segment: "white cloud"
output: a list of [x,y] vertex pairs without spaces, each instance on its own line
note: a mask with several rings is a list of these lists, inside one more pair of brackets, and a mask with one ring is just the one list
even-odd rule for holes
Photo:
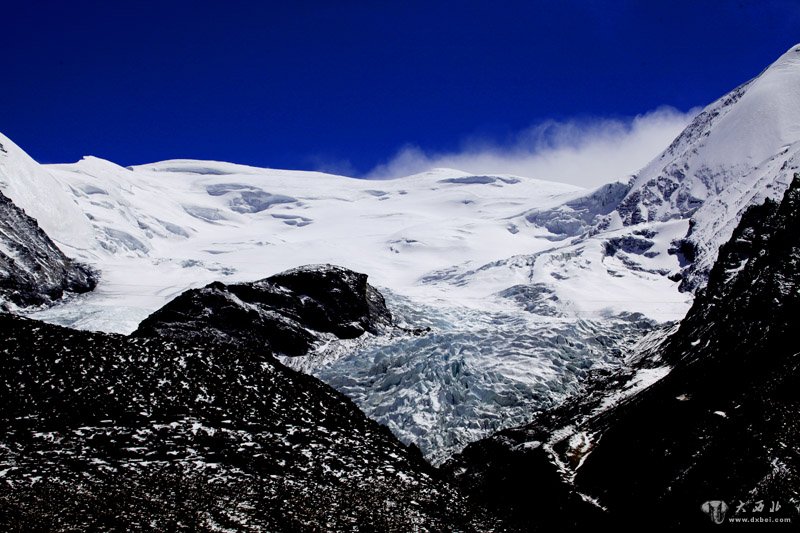
[[636,172],[667,147],[697,113],[696,108],[685,113],[670,107],[663,107],[627,120],[611,119],[573,120],[564,122],[548,121],[519,132],[510,142],[503,144],[486,140],[464,142],[460,151],[449,153],[432,153],[415,146],[406,146],[386,163],[379,165],[369,172],[367,177],[374,179],[386,179],[408,175],[439,167],[453,168],[473,173],[510,174],[569,183],[586,187],[594,187]]

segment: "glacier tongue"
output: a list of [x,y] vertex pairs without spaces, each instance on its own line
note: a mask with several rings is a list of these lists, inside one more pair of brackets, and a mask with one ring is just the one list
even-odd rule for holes
[[415,326],[430,328],[428,333],[385,336],[366,336],[349,341],[330,342],[306,357],[282,357],[284,364],[314,375],[349,396],[372,418],[387,425],[403,442],[417,444],[429,460],[438,465],[468,443],[501,429],[525,423],[538,412],[553,405],[575,390],[590,369],[614,367],[632,352],[634,345],[656,324],[640,315],[620,315],[602,320],[551,317],[527,313],[509,308],[507,312],[486,312],[460,307],[425,307],[404,297],[384,291],[395,317]]

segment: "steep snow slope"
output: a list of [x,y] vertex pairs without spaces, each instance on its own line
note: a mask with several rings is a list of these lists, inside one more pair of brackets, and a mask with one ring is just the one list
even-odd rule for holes
[[637,175],[630,190],[618,209],[622,223],[631,225],[646,221],[659,221],[691,217],[693,223],[687,239],[694,265],[686,271],[685,287],[692,288],[703,285],[720,246],[727,241],[745,209],[768,198],[781,198],[800,162],[800,45],[793,47],[757,77],[732,91],[704,109],[672,144]]
[[55,179],[47,169],[36,162],[8,138],[0,132],[0,192],[12,200],[14,204],[36,220],[45,233],[59,245],[67,244],[80,249],[89,249],[94,246],[93,232],[83,211],[76,203],[68,185]]

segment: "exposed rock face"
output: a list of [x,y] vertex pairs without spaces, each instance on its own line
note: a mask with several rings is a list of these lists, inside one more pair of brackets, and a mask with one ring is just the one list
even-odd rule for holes
[[[729,517],[798,517],[795,503],[800,497],[800,425],[796,416],[800,407],[800,373],[796,335],[800,306],[800,182],[797,176],[780,204],[773,201],[748,209],[728,243],[722,247],[705,290],[701,291],[686,318],[663,343],[642,354],[628,369],[609,376],[596,376],[582,395],[555,410],[540,415],[531,425],[505,432],[471,446],[447,466],[451,476],[470,490],[478,502],[497,501],[516,524],[594,524],[594,513],[615,524],[643,524],[656,518],[661,526],[687,526],[711,524],[703,506],[708,501],[725,501]],[[548,483],[541,506],[514,495],[534,485],[532,497],[540,494],[532,475],[552,480],[557,472],[562,481]],[[580,493],[590,495],[604,510],[582,503]],[[759,516],[759,502],[775,510]],[[551,494],[567,494],[555,502]]]
[[66,257],[38,225],[36,221],[19,208],[7,197],[0,192],[0,303],[9,302],[17,306],[27,306],[48,304],[61,298],[65,292],[83,293],[92,290],[97,283],[96,274],[87,267],[76,263]]
[[[710,275],[707,291],[702,292],[676,334],[668,339],[660,356],[675,367],[668,376],[612,415],[595,451],[587,458],[575,481],[596,496],[612,510],[637,515],[636,505],[645,504],[673,515],[678,524],[706,519],[698,507],[706,500],[722,500],[752,509],[756,501],[783,501],[786,507],[778,516],[796,512],[788,503],[800,495],[800,460],[795,451],[800,443],[800,426],[796,417],[800,406],[800,375],[796,334],[800,312],[800,192],[800,179],[796,178],[780,204],[770,201],[747,212],[728,243],[721,248],[719,258]],[[613,474],[613,485],[603,478]]]
[[303,355],[325,334],[332,334],[339,338],[355,338],[366,332],[377,333],[380,328],[391,325],[392,319],[381,294],[367,283],[367,275],[330,265],[314,265],[297,268],[253,283],[230,285],[215,282],[203,288],[187,291],[143,321],[134,336],[160,336],[198,340],[219,340],[236,343],[258,350],[267,350],[291,356]]
[[71,330],[0,313],[0,395],[4,403],[0,415],[0,529],[65,531],[86,530],[244,530],[248,531],[411,530],[417,527],[430,531],[490,529],[492,525],[470,509],[458,491],[440,480],[415,449],[404,446],[384,427],[368,419],[347,398],[313,378],[286,368],[264,350],[252,351],[237,345],[212,341],[199,344],[165,338],[136,338]]

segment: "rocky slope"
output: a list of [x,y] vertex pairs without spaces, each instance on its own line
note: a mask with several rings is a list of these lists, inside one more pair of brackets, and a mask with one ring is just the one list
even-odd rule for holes
[[38,225],[36,221],[15,205],[10,199],[0,192],[0,305],[25,307],[48,304],[60,299],[67,293],[82,293],[92,290],[97,282],[96,275],[91,269],[68,259]]
[[414,449],[403,445],[384,427],[368,419],[346,398],[314,378],[285,368],[266,351],[206,338],[199,343],[169,336],[144,338],[77,331],[0,313],[0,397],[4,398],[0,421],[0,528],[9,531],[34,530],[216,530],[259,531],[463,529],[491,529],[493,523],[471,509],[457,490],[443,482]]
[[711,524],[703,509],[704,501],[727,501],[728,518],[800,519],[795,506],[800,498],[800,460],[796,452],[800,437],[796,414],[800,405],[800,376],[794,332],[800,312],[800,237],[795,229],[800,221],[800,179],[796,178],[782,201],[749,208],[727,244],[721,249],[706,290],[700,292],[685,321],[661,343],[656,342],[632,361],[629,369],[592,379],[581,396],[537,417],[533,424],[504,432],[474,444],[448,464],[446,470],[481,502],[499,506],[513,522],[528,527],[540,525],[585,526],[598,520],[630,526],[656,520],[662,526],[684,527]]

